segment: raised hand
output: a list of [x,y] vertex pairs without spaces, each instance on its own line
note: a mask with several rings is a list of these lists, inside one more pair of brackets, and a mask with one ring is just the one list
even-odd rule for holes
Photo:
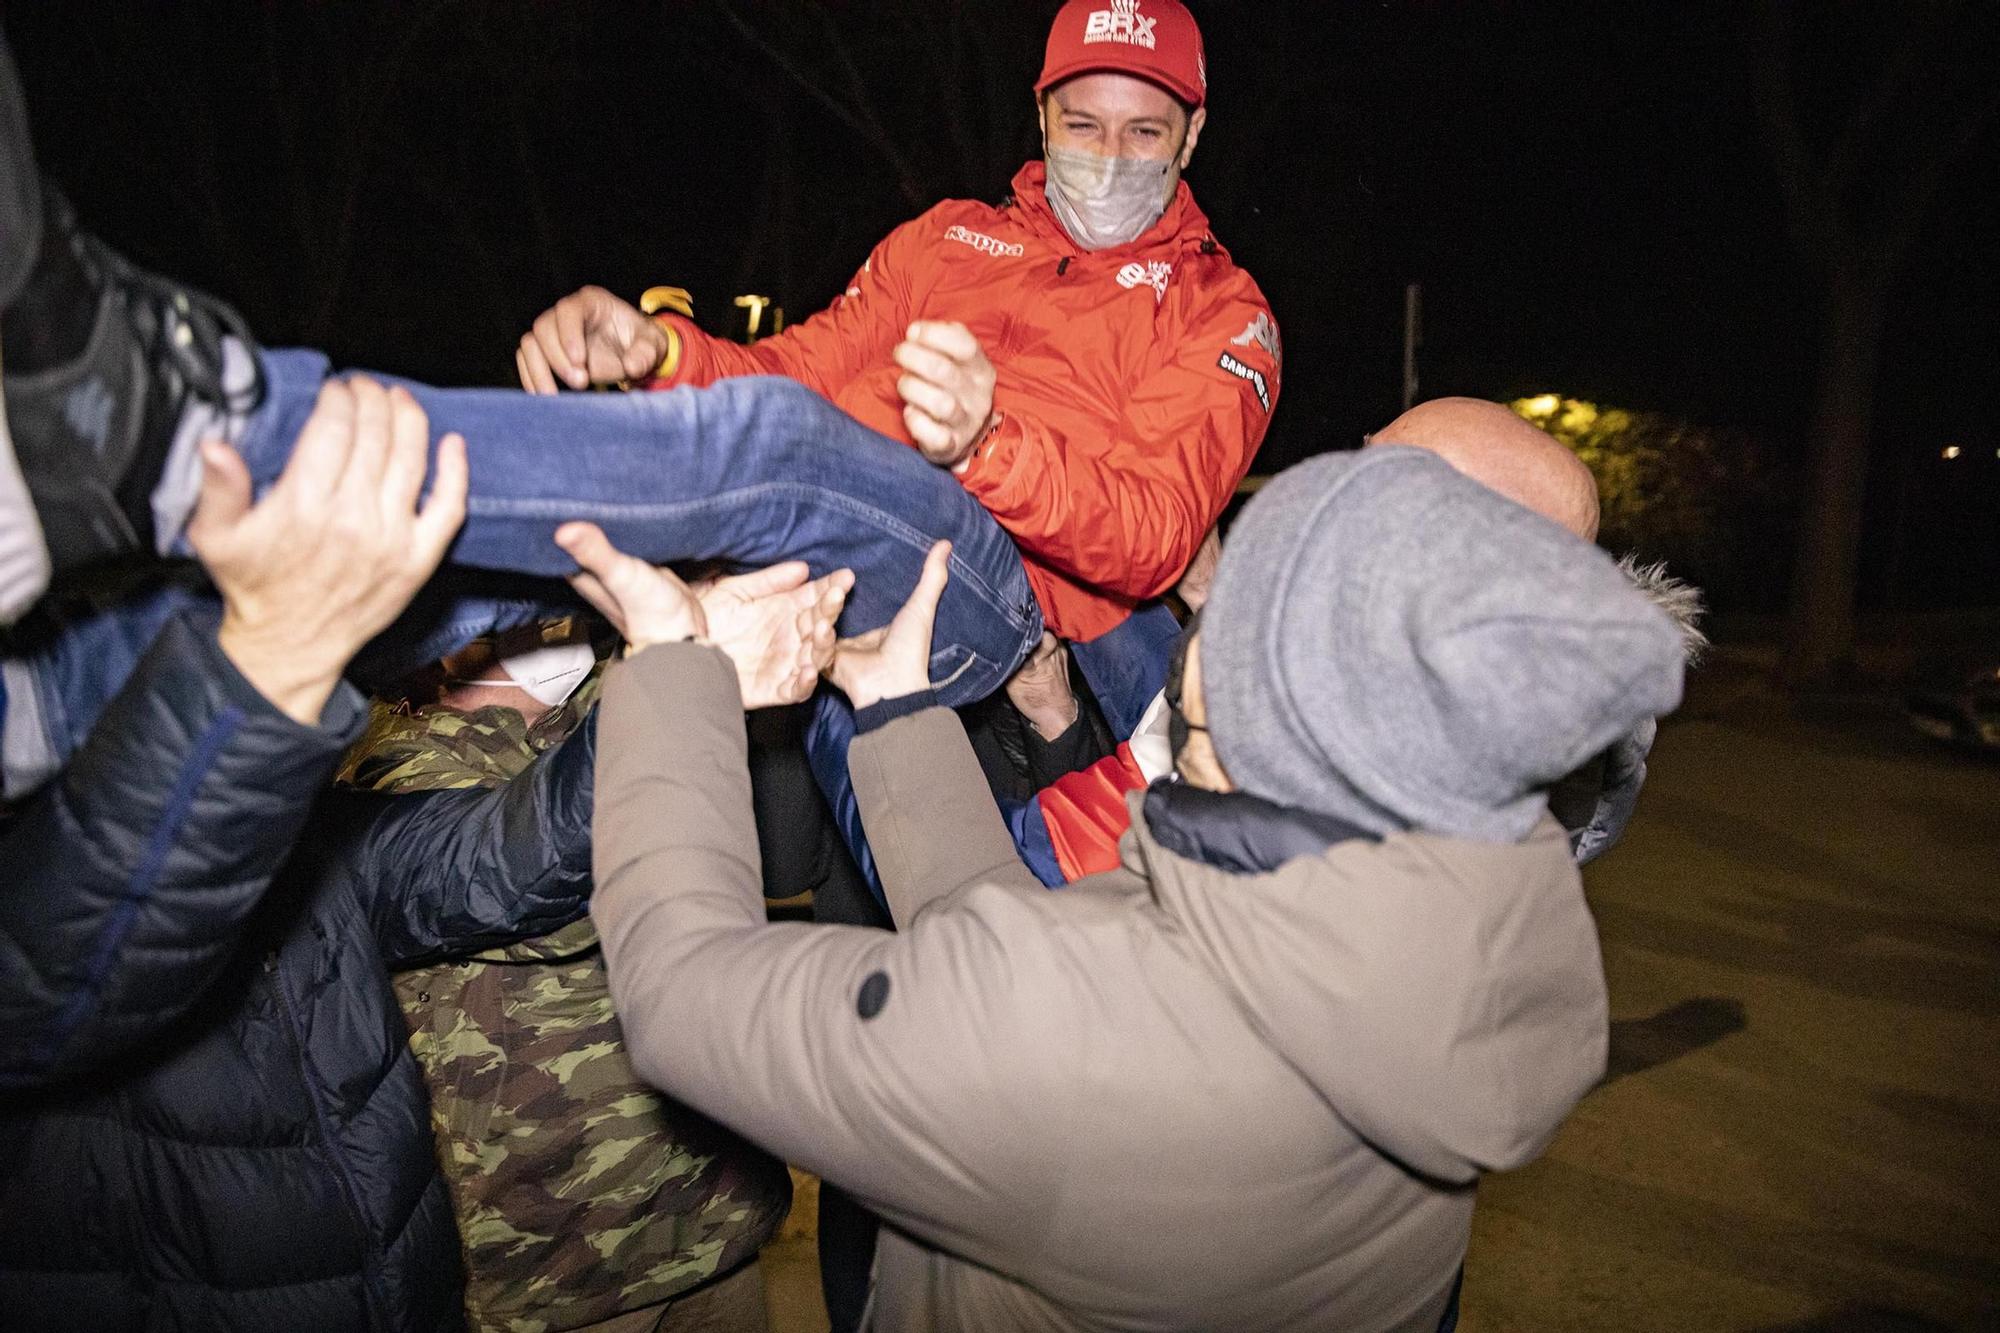
[[949,579],[950,542],[940,541],[930,549],[915,589],[889,625],[837,643],[827,677],[844,692],[856,709],[930,688],[928,671],[933,628],[938,605]]
[[226,655],[266,698],[297,721],[314,725],[352,655],[396,617],[439,564],[464,518],[468,475],[464,441],[454,433],[440,443],[431,495],[420,508],[417,503],[429,466],[428,417],[409,392],[358,378],[325,383],[282,475],[262,500],[252,504],[251,478],[239,454],[218,439],[203,442],[204,485],[187,537],[221,592],[225,608],[218,639]]
[[531,393],[553,395],[560,386],[581,390],[589,386],[645,377],[658,368],[668,349],[667,333],[649,316],[601,287],[587,286],[562,299],[536,319],[530,331],[522,337],[516,351],[517,372],[523,388]]
[[595,524],[579,522],[566,524],[556,532],[556,542],[578,562],[581,572],[570,579],[573,586],[614,624],[636,652],[658,643],[698,639],[720,648],[735,666],[745,708],[758,708],[798,702],[809,696],[834,651],[834,626],[854,579],[846,569],[809,582],[807,565],[796,561],[690,588],[673,573],[618,551]]
[[819,580],[807,582],[808,566],[796,561],[741,575],[703,581],[693,589],[707,621],[709,640],[722,647],[736,665],[746,708],[799,702],[811,694],[820,673],[830,662],[835,648],[834,624],[855,581],[852,572],[843,568]]

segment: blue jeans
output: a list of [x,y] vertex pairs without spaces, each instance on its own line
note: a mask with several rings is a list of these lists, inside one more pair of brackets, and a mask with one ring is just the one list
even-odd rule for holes
[[[848,636],[886,624],[907,597],[934,540],[952,540],[951,576],[934,629],[930,672],[942,701],[953,707],[976,701],[997,689],[1041,636],[1041,616],[1013,541],[955,480],[907,447],[872,432],[802,385],[786,379],[745,377],[704,389],[537,397],[510,390],[442,389],[401,381],[428,412],[434,438],[455,430],[467,439],[472,479],[466,522],[438,579],[356,662],[362,677],[382,681],[433,661],[481,634],[573,606],[562,583],[483,577],[478,570],[553,579],[574,569],[551,537],[560,523],[580,518],[598,523],[618,548],[653,562],[719,560],[744,569],[799,558],[818,576],[845,566],[857,576],[839,627]],[[51,773],[65,761],[133,667],[171,606],[148,597],[95,617],[91,633],[64,633],[26,659],[48,735]],[[294,349],[262,354],[269,393],[236,442],[260,488],[279,476],[331,366],[321,353]],[[824,742],[840,751],[815,759],[838,808],[848,728],[833,726]]]
[[[455,566],[540,576],[566,576],[575,565],[552,540],[556,527],[578,518],[599,524],[619,549],[656,563],[717,559],[743,569],[803,559],[816,577],[847,566],[857,577],[839,628],[848,636],[886,624],[913,589],[926,551],[940,537],[953,541],[951,576],[934,629],[931,674],[943,701],[953,707],[983,698],[1001,685],[1042,632],[1040,614],[1013,540],[954,479],[905,446],[877,434],[793,380],[767,377],[731,379],[705,389],[538,397],[511,390],[438,388],[382,377],[410,389],[429,415],[434,438],[455,430],[467,439],[471,473],[467,520],[449,556]],[[255,479],[267,484],[280,474],[330,367],[317,351],[284,350],[264,354],[270,394],[238,444]],[[488,630],[521,620],[517,603],[467,592],[400,622],[388,639],[399,661],[372,654],[384,667],[416,668]]]

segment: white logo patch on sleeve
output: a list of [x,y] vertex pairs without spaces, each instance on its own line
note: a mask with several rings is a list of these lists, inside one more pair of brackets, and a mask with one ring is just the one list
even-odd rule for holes
[[1231,340],[1232,345],[1246,348],[1254,344],[1263,348],[1271,357],[1274,362],[1282,366],[1282,354],[1280,337],[1276,326],[1267,312],[1260,311],[1251,321],[1242,334]]
[[1250,385],[1267,415],[1272,408],[1267,381],[1263,373],[1239,360],[1228,352],[1224,352],[1219,361],[1220,368]]

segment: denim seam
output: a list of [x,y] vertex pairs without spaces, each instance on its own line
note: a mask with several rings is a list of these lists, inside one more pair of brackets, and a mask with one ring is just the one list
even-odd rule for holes
[[139,910],[150,898],[194,802],[198,790],[222,750],[234,736],[247,715],[239,706],[225,708],[202,736],[180,772],[140,862],[91,953],[86,975],[30,1061],[32,1068],[43,1069],[53,1064],[70,1038],[81,1027],[93,1003],[99,998],[116,954],[135,923]]

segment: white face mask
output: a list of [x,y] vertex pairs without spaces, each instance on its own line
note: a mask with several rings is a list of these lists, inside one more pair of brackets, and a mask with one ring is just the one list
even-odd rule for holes
[[1089,153],[1045,147],[1046,178],[1045,193],[1053,210],[1072,239],[1087,252],[1129,244],[1150,229],[1163,214],[1179,181],[1178,161],[1102,157]]
[[594,651],[587,642],[544,647],[501,659],[500,665],[515,684],[544,706],[554,708],[566,702],[588,675],[595,663]]

